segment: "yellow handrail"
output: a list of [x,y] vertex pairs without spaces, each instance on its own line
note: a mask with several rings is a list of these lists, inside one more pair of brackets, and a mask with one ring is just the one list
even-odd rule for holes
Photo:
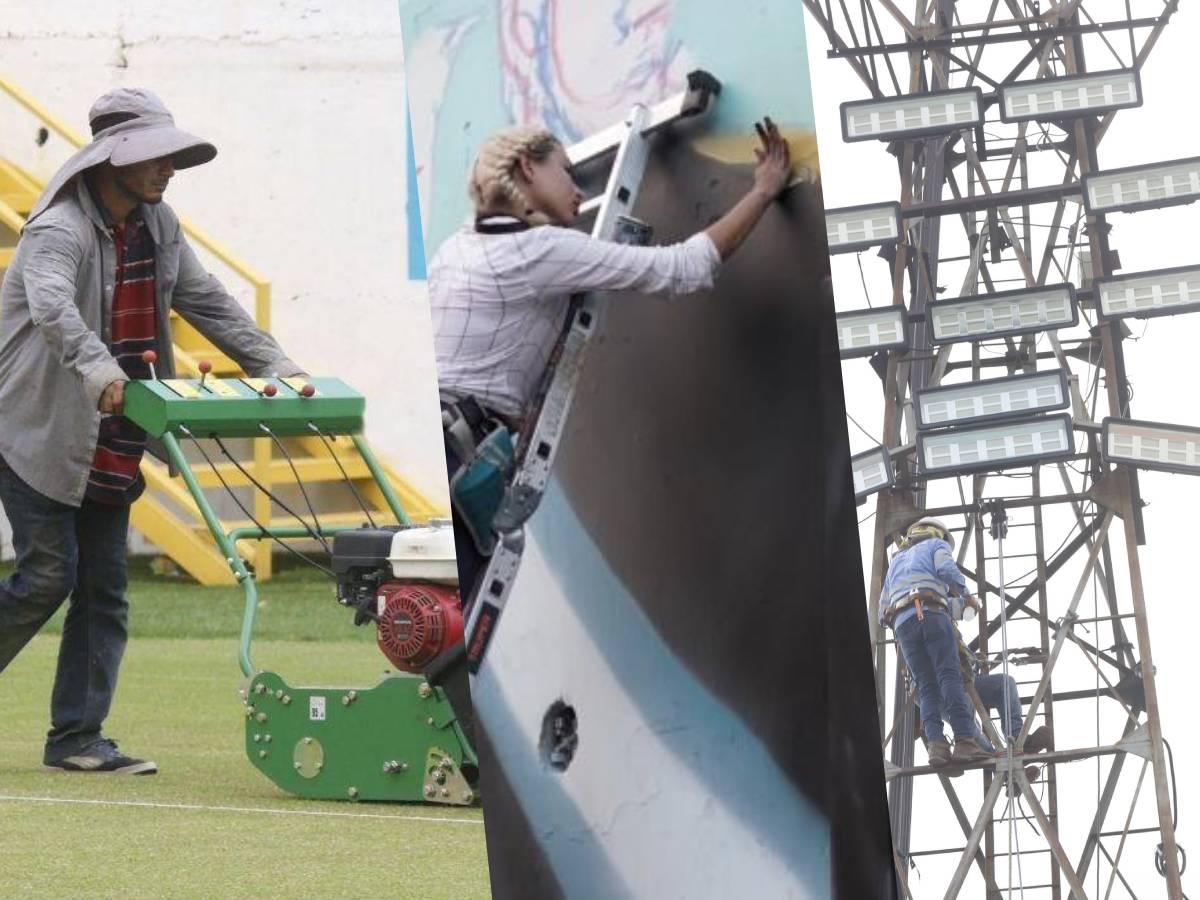
[[[188,236],[211,253],[231,270],[253,285],[255,294],[255,319],[259,327],[266,331],[270,331],[270,283],[246,264],[236,258],[222,245],[184,218],[180,217],[180,225]],[[25,108],[51,130],[58,134],[76,148],[82,147],[86,142],[84,138],[20,88],[0,75],[0,88],[19,104]]]
[[10,206],[2,201],[0,201],[0,223],[6,226],[15,233],[19,233],[24,224],[24,218],[15,210]]

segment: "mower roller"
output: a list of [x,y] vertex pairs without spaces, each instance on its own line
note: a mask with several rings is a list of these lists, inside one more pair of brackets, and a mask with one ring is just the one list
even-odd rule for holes
[[[462,647],[463,620],[457,586],[452,530],[447,522],[417,528],[409,521],[383,471],[362,436],[365,399],[342,382],[331,378],[214,379],[205,372],[202,378],[134,381],[126,386],[123,414],[161,442],[170,462],[180,475],[244,593],[245,603],[239,650],[247,754],[251,762],[281,789],[306,798],[364,800],[469,805],[478,801],[478,764],[471,737],[470,699]],[[196,479],[179,441],[190,438],[211,466],[200,440],[211,439],[229,457],[221,438],[276,439],[289,436],[317,436],[328,442],[337,435],[349,435],[399,525],[388,528],[319,525],[293,513],[301,525],[269,528],[261,525],[225,531]],[[332,561],[338,602],[355,610],[354,624],[374,623],[380,649],[396,669],[372,687],[314,687],[294,685],[275,672],[256,670],[250,656],[258,600],[254,577],[235,548],[244,539],[296,540],[333,538]]]

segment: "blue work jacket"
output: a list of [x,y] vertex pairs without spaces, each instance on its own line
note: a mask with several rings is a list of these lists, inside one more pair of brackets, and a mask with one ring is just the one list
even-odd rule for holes
[[[926,538],[898,552],[893,558],[883,585],[879,606],[879,622],[886,622],[890,607],[917,591],[928,591],[944,599],[949,607],[961,614],[961,598],[968,594],[966,580],[955,562],[948,542],[938,538]],[[898,612],[892,624],[893,630],[916,613],[915,607],[910,606]],[[951,595],[957,595],[954,602]]]

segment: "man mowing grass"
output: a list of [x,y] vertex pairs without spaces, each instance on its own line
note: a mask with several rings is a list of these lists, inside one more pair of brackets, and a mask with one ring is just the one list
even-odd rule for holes
[[69,596],[51,702],[51,725],[44,751],[44,766],[52,771],[152,774],[157,764],[125,754],[101,731],[112,702],[127,636],[126,563],[129,508],[145,487],[139,468],[148,436],[121,415],[125,382],[152,376],[144,351],[157,351],[160,377],[174,375],[169,315],[173,309],[253,376],[289,376],[303,373],[199,262],[162,195],[176,170],[207,163],[217,154],[214,145],[175,128],[171,114],[154,94],[140,89],[116,89],[99,98],[88,113],[93,139],[56,173],[30,213],[0,291],[0,499],[12,530],[16,569],[0,586],[0,673]]

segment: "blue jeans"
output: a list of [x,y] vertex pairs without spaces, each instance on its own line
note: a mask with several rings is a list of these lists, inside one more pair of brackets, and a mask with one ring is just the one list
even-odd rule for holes
[[[977,675],[974,682],[977,693],[985,708],[997,710],[1000,714],[1001,728],[1004,737],[1011,740],[1019,734],[1023,724],[1018,688],[1015,679],[1002,673],[993,673],[985,675]],[[995,749],[978,728],[977,739],[985,749],[994,752]],[[1005,683],[1006,679],[1008,683],[1007,706],[1005,704]]]
[[47,764],[75,754],[100,737],[102,725],[110,710],[127,636],[126,559],[129,506],[103,505],[86,499],[79,509],[54,501],[25,484],[12,470],[0,461],[0,501],[10,524],[16,558],[16,571],[0,583],[0,673],[69,596],[70,603],[64,623],[51,702],[51,725],[43,757]]
[[958,635],[950,617],[942,612],[926,611],[923,622],[914,617],[903,622],[894,633],[906,663],[916,683],[924,734],[928,741],[945,740],[942,715],[948,719],[956,739],[974,737],[976,733],[974,719],[959,666]]

